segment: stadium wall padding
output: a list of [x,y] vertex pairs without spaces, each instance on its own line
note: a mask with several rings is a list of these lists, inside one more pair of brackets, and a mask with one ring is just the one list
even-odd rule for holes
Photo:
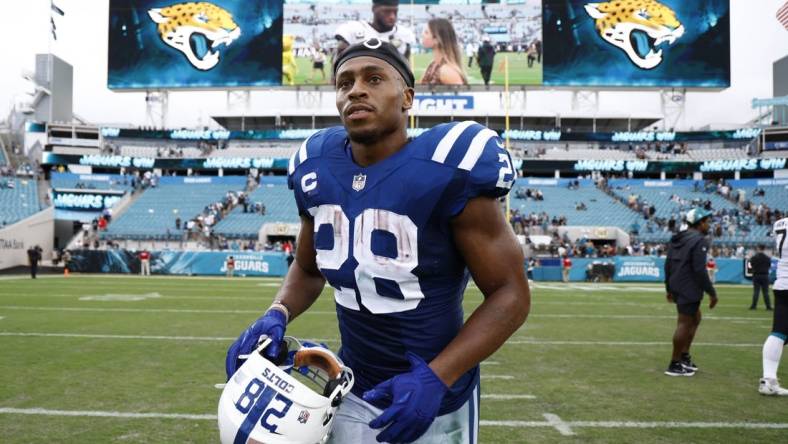
[[42,248],[42,260],[51,259],[54,242],[54,207],[50,207],[0,230],[0,270],[20,266],[28,266],[27,249],[37,245]]
[[[171,251],[151,251],[151,274],[197,276],[224,276],[226,272],[225,261],[231,255],[235,260],[235,276],[285,276],[288,267],[285,254],[277,252],[234,252],[230,251],[214,252]],[[87,273],[108,273],[137,274],[141,271],[137,252],[122,250],[76,250],[72,252],[71,271]]]
[[[608,263],[614,266],[615,270],[612,282],[664,282],[664,258],[648,256],[619,256],[610,258],[572,258],[572,267],[570,271],[570,282],[588,282],[587,271],[589,266],[595,263]],[[750,282],[744,275],[744,259],[717,258],[716,261],[718,269],[716,276],[716,283],[732,283],[737,284]],[[533,270],[533,281],[561,281],[562,278],[560,260],[543,260],[543,266],[537,267]]]

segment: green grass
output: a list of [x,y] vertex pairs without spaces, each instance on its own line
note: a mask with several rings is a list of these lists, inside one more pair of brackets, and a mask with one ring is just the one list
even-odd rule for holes
[[[498,53],[495,58],[495,63],[491,77],[491,85],[504,85],[504,78],[503,61],[505,56],[509,56],[509,77],[510,85],[540,85],[542,81],[542,66],[535,63],[532,68],[527,68],[527,56],[522,53]],[[297,57],[295,59],[298,68],[295,78],[296,85],[329,83],[331,74],[332,59],[328,58],[325,64],[325,71],[327,79],[324,83],[319,72],[315,72],[312,80],[310,81],[312,74],[312,63],[309,58]],[[432,59],[431,54],[419,54],[414,56],[414,74],[417,81],[421,78]],[[466,74],[471,85],[483,85],[483,80],[478,65],[474,62],[472,69],[467,67],[467,59],[463,58]]]
[[[37,279],[0,279],[0,382],[0,408],[214,415],[219,392],[213,385],[224,380],[224,353],[232,339],[270,303],[276,290],[276,280],[91,276],[74,276]],[[562,284],[542,284],[533,289],[533,310],[526,325],[483,366],[482,375],[512,375],[515,380],[493,379],[482,381],[482,394],[529,394],[537,398],[521,400],[482,400],[481,420],[545,422],[544,413],[556,414],[564,421],[722,422],[785,423],[786,400],[758,396],[756,388],[761,369],[761,345],[771,327],[770,313],[748,311],[749,287],[721,286],[720,306],[706,315],[692,352],[701,370],[694,378],[670,378],[661,374],[668,362],[675,313],[673,306],[664,302],[660,285],[566,286]],[[25,415],[0,412],[0,442],[9,443],[48,441],[63,443],[217,442],[216,422],[209,419],[137,419]],[[664,428],[611,428],[573,427],[575,436],[562,436],[554,427],[481,426],[480,443],[673,442],[786,442],[787,429]],[[311,310],[292,324],[287,333],[304,338],[337,339],[332,296],[326,291]],[[41,336],[11,336],[7,333],[32,333],[149,336],[187,336],[205,338],[200,340]],[[152,294],[160,296],[134,301],[79,300],[84,296]],[[481,302],[481,293],[473,287],[466,294],[466,314]],[[779,374],[788,382],[785,363]]]

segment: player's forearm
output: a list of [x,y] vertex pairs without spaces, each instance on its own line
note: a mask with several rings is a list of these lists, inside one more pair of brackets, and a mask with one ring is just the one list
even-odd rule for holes
[[465,323],[457,337],[434,359],[430,363],[430,367],[447,386],[452,385],[459,377],[495,352],[523,325],[530,311],[530,294],[527,284],[512,283],[503,287],[486,297],[485,301],[475,310]]
[[310,307],[320,295],[325,285],[325,280],[320,273],[311,273],[304,269],[296,259],[292,264],[279,291],[275,299],[287,307],[289,316],[289,321],[291,321]]

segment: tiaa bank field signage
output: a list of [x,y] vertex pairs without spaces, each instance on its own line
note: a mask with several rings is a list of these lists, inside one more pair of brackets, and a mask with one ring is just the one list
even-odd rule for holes
[[617,256],[615,259],[615,268],[614,281],[621,282],[633,281],[640,282],[660,282],[664,280],[664,259],[656,257],[646,256],[641,257],[627,256]]

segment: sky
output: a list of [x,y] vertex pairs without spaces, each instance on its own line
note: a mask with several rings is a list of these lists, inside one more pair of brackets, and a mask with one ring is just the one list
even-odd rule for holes
[[[0,15],[0,41],[5,42],[3,61],[0,65],[0,121],[4,118],[13,103],[23,101],[32,87],[22,76],[22,72],[34,70],[35,54],[50,51],[74,66],[74,112],[91,123],[146,125],[146,107],[143,93],[116,93],[107,89],[107,64],[108,0],[56,0],[56,4],[66,12],[66,16],[56,18],[58,41],[50,41],[50,0],[0,0],[7,12]],[[757,115],[751,105],[752,98],[772,98],[772,62],[788,55],[788,32],[775,18],[776,11],[787,0],[732,0],[731,42],[732,86],[721,92],[692,92],[687,94],[685,115],[677,122],[676,129],[727,128],[742,126]],[[228,114],[227,93],[215,92],[176,92],[169,95],[168,127],[195,127],[216,124],[210,119],[211,115]],[[661,114],[661,101],[657,92],[602,92],[599,97],[598,116],[655,116]],[[571,93],[560,91],[529,91],[525,104],[518,104],[516,109],[525,109],[525,115],[577,114],[572,109]],[[304,102],[297,103],[293,92],[254,91],[251,96],[250,114],[271,108],[271,103],[278,103],[283,111],[299,109],[303,112]],[[326,92],[319,109],[330,111],[333,105],[333,94]]]

